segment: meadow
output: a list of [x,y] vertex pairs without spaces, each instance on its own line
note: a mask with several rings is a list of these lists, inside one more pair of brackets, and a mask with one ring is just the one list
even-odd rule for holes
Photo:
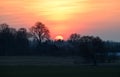
[[0,66],[0,77],[120,77],[120,67],[116,66],[118,67],[113,66],[115,67],[102,67],[86,66]]
[[[61,57],[34,57],[18,56],[20,57],[16,56],[12,56],[10,57],[0,57],[0,77],[120,77],[120,65],[101,65],[95,66],[89,65],[69,64],[72,63],[73,59],[69,57],[59,58]],[[56,64],[53,63],[57,62],[56,63]],[[66,62],[67,61],[69,62]]]

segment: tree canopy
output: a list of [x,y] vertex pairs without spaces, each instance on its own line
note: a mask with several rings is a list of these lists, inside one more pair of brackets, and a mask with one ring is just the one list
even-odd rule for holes
[[38,22],[34,25],[36,26],[31,27],[30,30],[31,33],[36,40],[40,43],[43,41],[48,40],[50,37],[50,33],[48,29],[43,23],[39,22]]

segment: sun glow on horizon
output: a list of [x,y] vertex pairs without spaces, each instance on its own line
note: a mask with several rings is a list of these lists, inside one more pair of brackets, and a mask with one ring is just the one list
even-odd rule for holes
[[59,35],[58,34],[55,38],[55,40],[64,40],[63,36]]
[[39,21],[46,25],[50,31],[51,38],[54,39],[55,39],[56,35],[60,34],[63,36],[65,41],[72,33],[78,33],[82,35],[97,35],[102,37],[106,39],[109,39],[110,37],[116,40],[120,40],[120,37],[116,36],[120,34],[118,29],[120,28],[119,23],[120,25],[120,0],[1,0],[0,3],[0,23],[6,23],[10,25],[10,26],[18,29],[19,28],[23,27],[28,29],[32,26],[37,22]]

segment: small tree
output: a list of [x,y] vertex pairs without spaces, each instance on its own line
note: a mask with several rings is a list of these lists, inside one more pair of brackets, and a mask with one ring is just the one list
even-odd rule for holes
[[75,34],[71,34],[68,40],[68,41],[73,42],[78,42],[79,41],[81,37],[80,34],[74,33]]

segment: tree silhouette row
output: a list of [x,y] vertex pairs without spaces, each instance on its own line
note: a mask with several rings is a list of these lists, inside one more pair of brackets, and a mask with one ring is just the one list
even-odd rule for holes
[[[70,35],[70,36],[67,41],[61,40],[55,40],[55,41],[50,39],[50,32],[48,28],[42,23],[41,22],[37,22],[34,26],[31,27],[29,31],[28,32],[25,28],[21,28],[17,30],[15,28],[11,28],[10,26],[4,23],[5,24],[0,24],[0,56],[8,56],[29,55],[34,55],[41,56],[39,55],[46,56],[79,56],[84,58],[87,62],[91,62],[95,64],[95,66],[97,62],[105,62],[110,60],[110,61],[114,59],[115,60],[117,59],[115,53],[120,50],[120,43],[119,43],[104,41],[99,37],[89,36],[82,36],[79,34],[75,33]],[[112,53],[112,55],[109,55],[109,53]]]

